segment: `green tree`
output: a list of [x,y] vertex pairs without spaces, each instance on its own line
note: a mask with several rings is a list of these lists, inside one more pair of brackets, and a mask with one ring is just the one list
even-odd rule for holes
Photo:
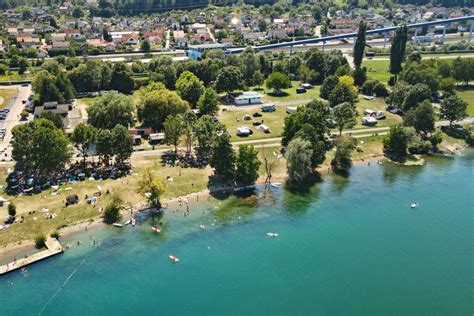
[[100,129],[108,129],[110,130],[119,124],[126,127],[133,125],[134,119],[133,115],[135,110],[131,97],[120,94],[108,93],[94,100],[87,109],[88,117],[88,122],[93,126]]
[[342,83],[338,83],[332,91],[330,92],[329,97],[329,103],[331,107],[334,107],[339,104],[344,103],[349,103],[353,106],[357,100],[357,94],[347,85]]
[[357,113],[355,110],[353,105],[347,102],[345,102],[335,106],[333,110],[333,118],[340,133],[341,136],[343,129],[347,128],[351,128],[356,125],[356,121]]
[[150,169],[146,169],[142,175],[138,185],[138,192],[146,196],[150,205],[151,206],[157,209],[161,209],[161,204],[160,199],[163,194],[165,190],[165,186],[163,182],[158,179],[151,171]]
[[71,152],[68,139],[63,131],[57,128],[52,121],[44,119],[39,119],[25,124],[17,125],[13,130],[14,139],[12,141],[12,156],[16,163],[16,168],[23,170],[34,170],[40,173],[48,173],[62,170],[69,161],[71,157]]
[[466,108],[467,110],[468,103],[457,96],[455,94],[444,99],[441,104],[441,108],[440,113],[441,117],[449,121],[451,127],[454,122],[464,119],[467,115]]
[[404,159],[407,154],[407,141],[404,129],[401,125],[392,125],[390,129],[388,136],[384,140],[384,152],[389,156],[393,158],[400,159]]
[[192,72],[186,71],[181,74],[176,82],[176,90],[178,94],[183,100],[187,101],[194,107],[197,103],[199,99],[204,92],[205,88],[201,80],[195,76]]
[[235,90],[243,88],[243,79],[242,74],[238,68],[233,66],[229,66],[221,69],[218,73],[216,81],[215,86],[217,92],[226,92],[229,98],[231,97],[231,93]]
[[431,100],[431,91],[427,85],[423,84],[416,84],[414,85],[409,87],[404,93],[405,95],[402,106],[401,108],[405,111],[407,111],[415,107],[422,102],[426,100]]
[[306,140],[310,142],[312,151],[311,162],[311,167],[314,168],[323,163],[325,159],[325,155],[326,151],[325,147],[324,136],[320,134],[314,126],[307,123],[302,125],[300,130],[295,134],[295,138],[300,138]]
[[205,155],[208,155],[217,136],[219,129],[225,129],[223,126],[219,127],[217,123],[213,120],[211,116],[207,115],[203,115],[202,117],[198,119],[194,125],[194,130],[198,145],[199,152]]
[[351,155],[354,148],[355,148],[354,143],[352,139],[346,136],[340,136],[335,143],[336,150],[334,158],[331,161],[331,165],[334,170],[339,171],[347,171],[352,165]]
[[76,19],[78,19],[84,16],[84,12],[83,12],[81,7],[79,6],[75,6],[72,11],[71,15]]
[[306,83],[315,84],[318,80],[319,74],[315,71],[306,66],[307,65],[302,64],[298,72],[298,77],[301,82]]
[[149,52],[151,50],[151,46],[149,41],[147,40],[142,40],[141,43],[140,47],[141,51],[145,52]]
[[464,58],[458,57],[453,61],[452,66],[452,72],[454,79],[455,79],[460,82],[464,82],[466,86],[468,86],[470,80],[474,80],[474,58]]
[[79,123],[75,128],[71,136],[71,140],[76,148],[81,154],[83,158],[83,164],[86,168],[86,160],[90,146],[96,141],[97,134],[97,130],[92,126],[84,123]]
[[181,115],[171,116],[170,114],[166,119],[163,125],[165,136],[165,140],[164,140],[167,145],[174,145],[174,153],[176,154],[179,143],[184,131],[184,125],[183,120]]
[[288,179],[291,183],[303,181],[312,171],[311,163],[312,151],[311,144],[308,140],[304,140],[300,138],[295,138],[289,143],[286,154],[287,165]]
[[236,170],[235,177],[237,182],[245,185],[249,185],[254,184],[258,176],[258,172],[261,162],[258,157],[258,151],[252,146],[244,145],[240,145],[236,160]]
[[239,64],[243,79],[246,86],[252,86],[255,84],[254,79],[254,74],[258,71],[260,66],[259,61],[257,57],[254,52],[253,48],[247,46],[244,51],[240,54],[239,58],[240,62]]
[[55,126],[59,129],[64,129],[64,118],[60,114],[49,111],[44,111],[40,114],[39,118],[41,118],[49,120],[54,123]]
[[113,138],[111,133],[110,130],[103,129],[99,129],[97,135],[96,147],[96,151],[99,157],[99,159],[103,164],[108,165],[109,165],[111,157],[114,155],[114,149]]
[[188,104],[184,101],[174,92],[167,90],[157,90],[146,94],[145,99],[138,114],[140,120],[142,121],[144,125],[152,128],[157,131],[161,130],[163,128],[163,124],[167,117],[185,113],[189,108]]
[[61,103],[65,101],[64,97],[56,85],[56,77],[46,71],[39,71],[33,79],[32,84],[33,89],[36,95],[37,95],[38,101],[40,105],[44,104],[45,102],[56,101]]
[[393,39],[390,52],[390,63],[389,70],[393,75],[397,76],[401,72],[402,68],[402,63],[404,59],[405,55],[407,38],[408,38],[408,30],[406,25],[401,25],[395,32],[394,39]]
[[20,74],[24,74],[28,68],[29,66],[29,64],[28,59],[27,59],[24,57],[19,57],[18,60],[18,66],[19,68],[18,73]]
[[213,147],[212,154],[210,158],[210,164],[213,169],[214,167],[214,175],[219,179],[224,182],[233,182],[235,175],[235,155],[231,145],[229,137],[226,133],[223,133],[219,136],[217,136]]
[[291,82],[290,78],[286,75],[282,73],[278,72],[273,72],[267,79],[265,83],[266,87],[269,89],[273,89],[276,93],[280,94],[281,93],[281,89],[290,87],[291,86]]
[[359,23],[358,32],[357,36],[355,40],[354,48],[353,53],[353,61],[356,68],[359,68],[361,65],[363,60],[366,43],[366,38],[365,33],[367,29],[367,25],[362,19]]
[[127,128],[119,124],[113,128],[111,132],[113,148],[113,151],[115,155],[115,160],[117,164],[121,164],[125,162],[125,161],[129,159],[133,151],[133,143],[128,132]]
[[122,62],[119,62],[114,64],[112,71],[110,84],[110,88],[118,91],[122,93],[129,94],[134,88],[134,82],[133,77],[132,79],[133,74],[128,65]]
[[337,76],[333,75],[330,76],[328,76],[323,82],[320,91],[320,97],[323,99],[328,100],[331,92],[339,83],[339,79]]
[[218,102],[219,104],[219,96],[214,89],[208,87],[200,97],[198,101],[197,106],[199,110],[201,115],[213,115],[217,113],[219,109]]
[[421,103],[421,104],[407,112],[404,117],[404,125],[409,126],[413,126],[417,132],[422,132],[426,135],[434,131],[435,129],[435,121],[433,108],[430,101],[426,100]]
[[116,194],[112,199],[112,201],[105,207],[104,214],[104,222],[107,224],[111,224],[115,223],[120,220],[120,211],[122,207],[123,202],[122,201]]

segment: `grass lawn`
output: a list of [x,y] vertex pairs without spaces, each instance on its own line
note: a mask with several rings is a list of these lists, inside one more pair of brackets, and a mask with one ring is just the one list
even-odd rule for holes
[[378,80],[384,83],[387,83],[391,75],[389,71],[389,60],[379,60],[373,59],[371,60],[364,60],[362,65],[363,67],[367,67],[367,75],[369,78],[373,78]]
[[[17,217],[23,215],[25,219],[24,224],[15,224],[5,230],[0,231],[0,246],[16,242],[20,240],[31,240],[39,233],[48,233],[53,230],[73,224],[72,223],[91,220],[101,215],[99,208],[104,208],[110,201],[113,195],[118,194],[127,204],[134,205],[145,202],[144,197],[137,193],[140,175],[146,168],[150,168],[165,184],[165,192],[162,199],[170,198],[204,190],[207,186],[208,177],[211,168],[197,169],[163,166],[160,157],[139,157],[132,161],[134,175],[130,175],[121,179],[101,181],[90,180],[61,186],[61,190],[58,195],[51,195],[52,191],[45,191],[38,195],[13,197],[1,194],[7,199],[16,204],[17,208]],[[91,195],[98,190],[98,184],[102,187],[102,196],[98,198],[98,202],[95,208],[86,203],[85,195]],[[69,194],[77,194],[81,200],[78,205],[64,207],[64,200]],[[54,219],[43,219],[43,213],[37,212],[42,208],[48,208],[49,212],[59,215]],[[7,206],[0,207],[0,219],[4,220],[7,216]],[[4,168],[1,173],[2,183],[7,176]],[[168,175],[173,176],[174,181],[170,182],[165,180]],[[27,214],[31,211],[36,211],[36,214]],[[107,190],[111,193],[106,194]]]
[[21,75],[16,71],[7,71],[5,75],[1,75],[0,78],[0,82],[5,81],[11,81],[28,80],[32,80],[33,76],[34,78],[34,73],[25,74]]
[[[236,108],[231,108],[220,112],[219,117],[220,121],[227,126],[227,130],[231,133],[231,141],[251,139],[259,139],[277,137],[281,136],[283,129],[284,118],[286,115],[286,106],[276,106],[276,112],[261,112],[259,107],[257,108],[253,107],[246,110],[244,107]],[[253,130],[253,134],[248,137],[238,137],[236,134],[236,128],[244,126],[248,127]],[[264,120],[263,124],[268,126],[273,131],[267,134],[259,131],[257,126],[252,126],[252,120],[258,121]],[[244,115],[251,115],[256,112],[263,114],[263,116],[247,121],[243,120]]]
[[11,97],[17,94],[19,92],[15,89],[0,89],[0,108],[4,108],[8,103],[10,101]]
[[375,98],[371,100],[367,100],[360,96],[359,97],[359,102],[356,103],[356,109],[358,114],[357,119],[357,123],[354,129],[371,128],[362,124],[362,120],[365,115],[363,113],[365,109],[370,109],[374,111],[384,111],[387,118],[383,120],[379,120],[375,127],[384,127],[393,125],[398,124],[402,122],[402,118],[400,116],[389,113],[386,109],[386,104],[383,98]]
[[286,94],[282,96],[276,96],[272,95],[272,89],[262,89],[264,90],[259,92],[265,92],[263,99],[264,102],[287,101],[305,100],[314,99],[319,97],[320,86],[315,86],[311,89],[308,89],[306,93],[300,94],[296,94],[296,89],[299,87],[300,83],[299,81],[292,81],[292,87],[287,89],[282,90]]
[[457,91],[458,96],[468,102],[467,113],[470,116],[474,116],[474,86],[469,86],[471,87],[463,88],[458,88]]

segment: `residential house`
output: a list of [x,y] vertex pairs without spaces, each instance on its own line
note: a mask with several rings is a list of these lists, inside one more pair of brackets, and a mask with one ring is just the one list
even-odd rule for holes
[[78,29],[64,29],[63,32],[65,33],[66,37],[77,39],[80,39],[81,37],[81,31]]
[[126,45],[137,45],[139,40],[139,35],[134,33],[130,34],[128,34],[122,35],[122,43]]
[[151,44],[157,44],[162,42],[162,32],[161,34],[158,32],[145,32],[144,34],[144,38],[148,40]]
[[339,19],[335,19],[331,20],[331,25],[332,25],[337,29],[349,29],[353,30],[353,31],[357,29],[359,21],[357,20],[351,19],[341,18]]
[[65,50],[69,49],[70,46],[70,42],[68,41],[53,41],[51,47],[54,50]]
[[17,36],[16,39],[17,43],[24,49],[32,47],[35,47],[41,43],[40,39],[37,37],[25,35],[26,36]]
[[65,33],[55,33],[51,34],[51,39],[53,42],[58,41],[65,41],[66,35]]
[[280,40],[281,39],[285,39],[288,37],[286,31],[286,29],[282,28],[273,28],[269,30],[267,34],[267,38],[272,39],[276,39]]

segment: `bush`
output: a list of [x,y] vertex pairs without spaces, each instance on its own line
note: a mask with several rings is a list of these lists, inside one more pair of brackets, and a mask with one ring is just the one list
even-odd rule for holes
[[470,147],[474,147],[474,132],[470,132],[466,137],[465,142],[466,140],[466,142]]
[[41,233],[37,235],[34,240],[35,242],[35,247],[38,249],[44,248],[45,246],[46,238],[44,234]]
[[50,237],[57,239],[59,239],[60,235],[58,231],[57,230],[53,230],[55,231],[51,232]]
[[8,206],[8,213],[11,217],[15,217],[16,215],[16,205],[14,203],[10,203]]
[[369,79],[371,80],[367,80],[362,86],[362,93],[366,95],[372,95],[374,92],[374,88],[379,82],[378,80],[374,79]]
[[377,97],[386,97],[389,95],[389,91],[388,90],[384,84],[380,82],[377,82],[373,88],[373,91]]
[[396,78],[395,76],[391,76],[388,81],[388,85],[390,86],[394,86],[396,82]]

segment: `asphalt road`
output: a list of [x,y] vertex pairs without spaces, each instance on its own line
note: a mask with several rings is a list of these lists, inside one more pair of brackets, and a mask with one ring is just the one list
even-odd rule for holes
[[20,92],[16,96],[12,97],[9,103],[4,107],[10,110],[7,116],[6,120],[0,121],[0,128],[6,128],[6,134],[4,138],[0,143],[0,151],[4,157],[4,152],[10,141],[12,136],[11,131],[14,126],[20,123],[20,114],[25,107],[25,104],[22,103],[23,100],[27,100],[31,92],[31,84],[25,87],[18,85],[13,86],[1,86],[0,89],[16,89]]

